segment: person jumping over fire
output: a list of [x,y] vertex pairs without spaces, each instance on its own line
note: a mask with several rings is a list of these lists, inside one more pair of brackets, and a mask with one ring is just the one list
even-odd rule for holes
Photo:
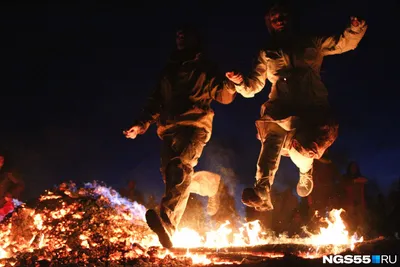
[[227,72],[225,76],[235,83],[235,87],[238,93],[247,98],[253,97],[263,89],[268,78],[272,85],[269,100],[262,105],[261,112],[261,117],[256,123],[258,138],[261,142],[261,149],[257,164],[256,180],[254,188],[245,188],[242,194],[242,202],[246,205],[260,211],[273,210],[270,193],[279,164],[282,155],[289,156],[299,169],[300,175],[297,187],[297,192],[300,197],[307,197],[312,191],[313,187],[312,168],[314,159],[320,159],[327,148],[331,146],[338,136],[338,126],[333,117],[328,101],[328,95],[327,90],[321,80],[320,69],[324,56],[339,54],[355,49],[365,34],[367,27],[365,21],[352,17],[349,25],[341,35],[321,38],[301,38],[293,33],[289,5],[280,3],[274,5],[267,13],[265,17],[266,25],[271,35],[270,41],[260,52],[254,69],[248,77],[244,78],[241,73]]
[[158,236],[160,243],[167,248],[172,248],[171,238],[179,223],[186,207],[190,193],[195,193],[209,197],[207,209],[210,215],[216,214],[219,206],[219,193],[222,182],[219,175],[206,172],[199,172],[194,175],[194,168],[197,164],[204,148],[211,136],[214,113],[210,106],[211,102],[215,100],[223,104],[228,104],[232,102],[236,94],[233,83],[217,71],[216,66],[208,60],[202,52],[202,39],[196,27],[186,25],[178,30],[176,34],[176,48],[164,70],[161,79],[138,120],[130,129],[124,132],[126,137],[134,139],[139,135],[144,134],[152,123],[157,123],[157,134],[163,141],[161,156],[161,171],[165,184],[165,193],[161,201],[159,214],[154,210],[147,210],[146,219],[149,226]]

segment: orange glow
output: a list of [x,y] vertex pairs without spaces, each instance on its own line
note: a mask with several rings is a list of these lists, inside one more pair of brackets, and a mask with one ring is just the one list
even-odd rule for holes
[[[32,209],[23,205],[15,211],[11,218],[0,224],[0,267],[7,263],[12,264],[17,262],[17,257],[26,253],[33,253],[41,259],[50,259],[69,258],[81,251],[80,260],[84,261],[90,257],[104,258],[104,247],[111,247],[116,248],[109,252],[108,259],[115,261],[131,259],[154,257],[160,259],[189,259],[192,264],[233,264],[238,262],[224,260],[215,256],[220,248],[251,247],[272,244],[301,244],[312,248],[309,253],[298,252],[297,256],[305,258],[316,258],[321,257],[325,254],[337,254],[349,249],[354,249],[355,243],[364,241],[349,234],[340,215],[343,210],[331,210],[329,218],[323,219],[327,227],[320,227],[318,235],[306,232],[309,236],[305,238],[291,238],[284,236],[277,237],[268,235],[264,232],[258,221],[243,223],[239,229],[231,228],[231,223],[227,221],[218,228],[202,235],[191,229],[185,228],[177,230],[172,239],[175,248],[186,248],[186,254],[179,255],[164,249],[153,249],[160,246],[156,235],[149,230],[145,222],[145,207],[121,197],[118,193],[111,189],[94,183],[78,190],[72,185],[62,191],[52,192],[47,192],[39,198],[40,202],[40,208]],[[272,253],[264,252],[261,257],[284,257],[283,253]],[[209,252],[195,252],[204,247]],[[324,245],[323,253],[318,249]],[[251,253],[244,250],[243,255]]]

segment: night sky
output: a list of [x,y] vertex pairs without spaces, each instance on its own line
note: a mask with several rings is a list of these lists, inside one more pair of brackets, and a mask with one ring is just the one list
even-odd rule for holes
[[[133,122],[156,83],[156,79],[174,46],[175,28],[180,22],[195,19],[207,33],[208,52],[224,72],[235,68],[248,73],[258,49],[269,36],[262,18],[268,1],[217,1],[207,5],[199,1],[188,1],[184,4],[167,5],[167,1],[130,1],[126,3],[100,4],[95,1],[81,1],[80,5],[41,5],[9,6],[1,8],[2,71],[0,145],[12,151],[14,165],[27,184],[26,197],[33,197],[56,184],[66,180],[82,181],[101,180],[114,187],[120,187],[130,179],[135,179],[141,191],[162,195],[163,184],[159,171],[159,153],[160,143],[153,125],[145,135],[133,140],[126,139],[121,133]],[[366,19],[369,27],[357,50],[340,55],[326,57],[322,69],[322,77],[329,91],[331,104],[337,112],[340,124],[339,138],[329,150],[342,172],[348,160],[358,160],[362,172],[367,178],[376,180],[381,188],[385,189],[400,177],[399,109],[398,57],[396,1],[382,0],[368,5],[367,1],[297,1],[297,26],[306,33],[325,34],[337,34],[343,31],[352,14]],[[252,100],[240,96],[230,105],[213,104],[215,116],[212,140],[205,149],[197,169],[217,171],[222,167],[230,169],[235,173],[226,177],[240,196],[240,189],[253,183],[259,148],[254,122],[258,117],[261,104],[267,100],[270,84]],[[279,181],[297,180],[296,169],[289,160],[285,159],[278,174]]]

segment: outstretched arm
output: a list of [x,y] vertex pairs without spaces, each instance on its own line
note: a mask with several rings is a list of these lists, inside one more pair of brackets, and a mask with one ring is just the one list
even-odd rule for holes
[[256,94],[260,92],[264,87],[266,82],[267,76],[267,67],[266,56],[265,51],[261,50],[258,56],[256,61],[255,66],[249,77],[243,79],[242,74],[235,74],[232,72],[225,74],[231,81],[235,83],[235,88],[237,92],[246,98],[252,98]]
[[352,17],[350,26],[346,28],[344,32],[338,37],[334,36],[319,39],[318,42],[324,56],[328,55],[332,55],[339,54],[352,50],[356,48],[363,37],[367,29],[367,24],[363,20],[359,21],[356,17]]
[[142,124],[145,128],[145,132],[151,124],[155,123],[158,118],[160,114],[162,101],[161,100],[160,81],[159,83],[148,99],[143,109],[142,110],[138,120],[138,123]]
[[143,134],[147,131],[151,124],[155,122],[160,115],[161,107],[162,102],[161,97],[160,81],[156,88],[148,99],[146,104],[142,110],[138,120],[135,122],[131,128],[122,133],[128,138],[135,139],[138,134]]

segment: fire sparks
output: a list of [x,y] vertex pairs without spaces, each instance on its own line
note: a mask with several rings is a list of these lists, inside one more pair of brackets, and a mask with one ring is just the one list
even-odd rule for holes
[[[175,249],[168,251],[161,248],[156,235],[149,230],[145,222],[146,207],[121,197],[116,191],[96,183],[87,183],[84,188],[77,189],[75,185],[71,183],[62,185],[53,192],[48,191],[39,198],[39,203],[33,208],[23,205],[17,208],[12,215],[5,219],[0,225],[0,266],[6,262],[10,264],[25,262],[33,259],[40,260],[47,260],[61,264],[68,263],[92,263],[108,261],[122,262],[133,261],[151,262],[157,260],[161,261],[188,260],[190,264],[233,264],[234,261],[224,260],[216,256],[219,250],[244,255],[253,253],[247,249],[273,244],[298,244],[308,249],[292,253],[300,257],[309,258],[320,257],[324,254],[336,254],[348,249],[354,249],[355,243],[364,241],[349,234],[340,215],[343,210],[332,210],[327,218],[323,219],[326,227],[320,227],[319,233],[315,234],[305,231],[308,236],[304,238],[290,238],[283,236],[277,237],[264,233],[258,221],[245,223],[238,229],[234,229],[228,221],[222,224],[219,228],[201,235],[195,231],[187,228],[179,229],[174,235],[172,239]],[[265,258],[282,257],[285,255],[277,251],[273,253],[260,250],[253,252]]]

